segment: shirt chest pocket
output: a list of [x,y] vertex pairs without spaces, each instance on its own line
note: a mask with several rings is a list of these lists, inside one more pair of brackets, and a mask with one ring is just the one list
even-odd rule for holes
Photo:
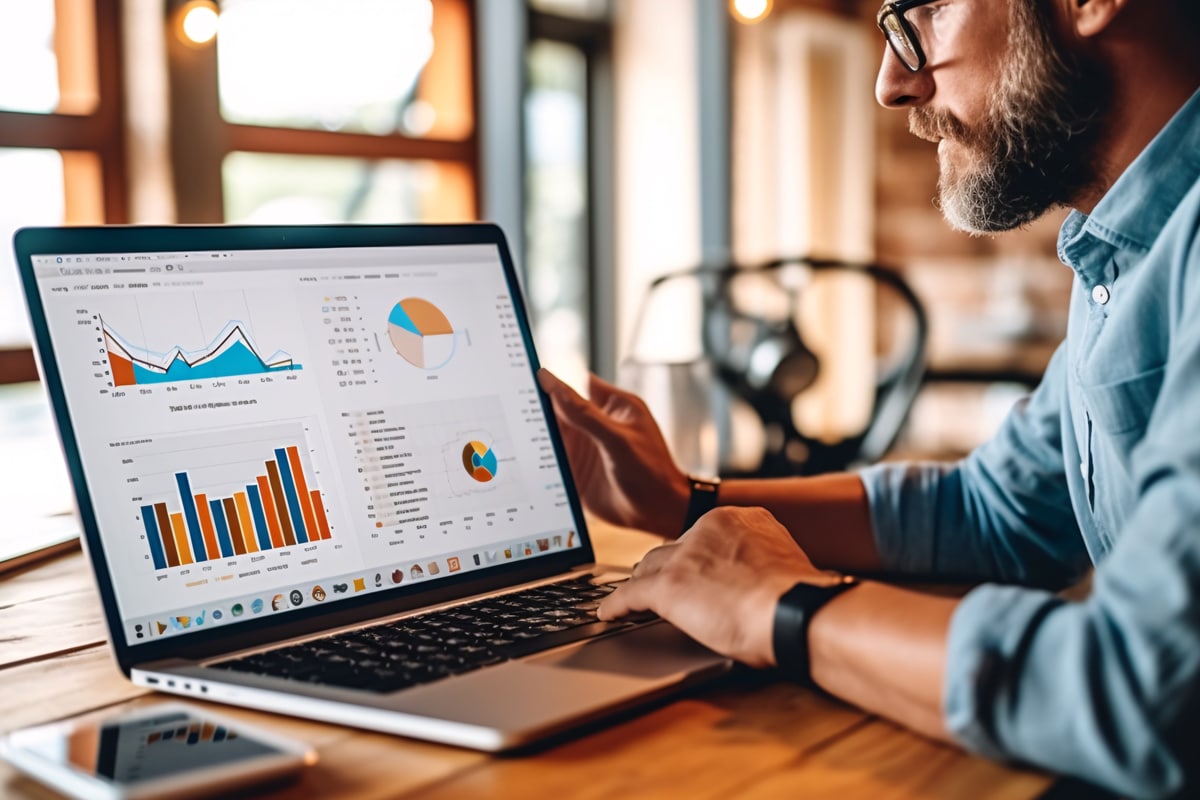
[[1140,439],[1145,430],[1163,382],[1165,367],[1161,366],[1140,373],[1132,377],[1112,382],[1082,387],[1088,413],[1094,427],[1100,432],[1124,438],[1132,438],[1134,442]]

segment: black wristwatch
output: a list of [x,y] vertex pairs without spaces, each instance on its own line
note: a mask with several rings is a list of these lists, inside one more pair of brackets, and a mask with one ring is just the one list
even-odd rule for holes
[[681,535],[691,528],[704,514],[716,507],[718,500],[718,493],[720,482],[719,478],[704,478],[692,476],[688,476],[690,487],[690,495],[684,522],[679,534]]
[[813,615],[829,601],[858,584],[857,578],[844,574],[835,582],[822,585],[802,582],[797,584],[781,597],[775,611],[773,634],[773,644],[777,667],[790,677],[806,682],[811,682],[808,631]]

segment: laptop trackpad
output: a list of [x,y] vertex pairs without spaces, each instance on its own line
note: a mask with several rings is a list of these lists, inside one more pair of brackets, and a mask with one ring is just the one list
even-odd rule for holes
[[659,622],[630,632],[585,643],[580,647],[527,659],[527,663],[655,679],[722,663],[725,659],[699,644],[670,624]]

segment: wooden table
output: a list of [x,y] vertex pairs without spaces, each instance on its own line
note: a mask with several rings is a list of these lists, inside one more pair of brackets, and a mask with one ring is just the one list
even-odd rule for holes
[[[734,798],[814,797],[891,799],[910,798],[1028,799],[1042,794],[1054,781],[1045,775],[1009,769],[935,743],[817,693],[760,673],[746,672],[592,733],[554,745],[531,755],[499,757],[343,727],[223,707],[221,713],[309,741],[319,750],[320,763],[295,783],[273,789],[263,796],[285,798],[451,798],[470,797],[628,798],[647,797]],[[100,604],[84,557],[76,551],[0,579],[0,732],[94,709],[139,706],[165,698],[130,684],[118,671],[107,647]],[[602,528],[595,532],[597,555],[602,562],[631,564],[659,539],[639,532]],[[54,795],[0,763],[0,797],[43,798]]]

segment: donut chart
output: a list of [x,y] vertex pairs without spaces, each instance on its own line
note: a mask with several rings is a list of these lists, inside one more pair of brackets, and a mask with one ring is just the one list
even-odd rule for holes
[[484,443],[476,440],[472,440],[464,446],[462,453],[463,466],[468,474],[475,480],[481,483],[489,482],[495,478],[498,467],[498,460],[494,451]]

